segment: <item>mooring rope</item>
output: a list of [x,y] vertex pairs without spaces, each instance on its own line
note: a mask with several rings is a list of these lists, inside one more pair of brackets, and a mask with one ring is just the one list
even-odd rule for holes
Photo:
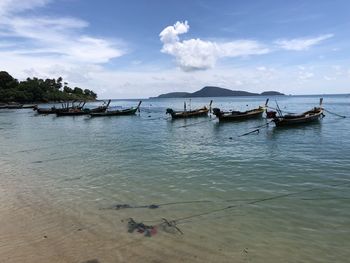
[[262,125],[254,127],[251,129],[255,129],[251,131],[237,136],[240,137],[241,137],[252,134],[252,133],[256,133],[258,134],[260,133],[260,129],[263,128],[267,128],[271,122],[273,122],[274,121],[270,121],[270,122],[268,122]]
[[[270,197],[259,199],[254,200],[250,202],[244,203],[246,204],[231,205],[221,208],[209,211],[202,213],[192,215],[172,220],[173,223],[176,224],[182,221],[207,215],[208,215],[228,210],[246,205],[252,205],[263,202],[268,201],[274,200],[287,197],[304,193],[324,189],[320,187],[316,187],[314,188],[308,189],[291,193],[278,195]],[[349,185],[350,183],[348,180],[346,183],[341,183],[333,185],[329,185],[328,187],[334,187],[346,185]]]
[[212,121],[216,119],[217,118],[209,118],[211,119],[197,122],[184,125],[180,126],[175,127],[177,128],[183,128],[191,126],[193,126],[203,123]]
[[347,118],[347,116],[341,115],[330,111],[326,109],[323,109],[324,111],[330,114],[343,118]]
[[157,117],[153,118],[149,117],[148,118],[144,117],[141,117],[142,120],[148,120],[146,121],[157,120],[163,120],[161,119],[168,120],[172,118],[170,117]]

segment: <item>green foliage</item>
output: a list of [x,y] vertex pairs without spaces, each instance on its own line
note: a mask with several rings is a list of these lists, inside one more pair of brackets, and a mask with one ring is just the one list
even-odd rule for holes
[[83,94],[83,90],[81,88],[77,87],[75,87],[73,91],[74,94],[82,95]]
[[94,100],[98,97],[94,92],[87,89],[83,90],[77,86],[73,89],[68,86],[68,83],[64,82],[61,76],[57,80],[53,79],[48,79],[28,78],[24,81],[19,81],[15,79],[8,73],[4,71],[0,71],[0,102],[21,102],[19,103],[38,102],[60,101],[65,100]]

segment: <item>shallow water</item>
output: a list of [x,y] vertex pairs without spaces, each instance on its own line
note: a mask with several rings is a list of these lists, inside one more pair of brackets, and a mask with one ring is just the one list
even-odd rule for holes
[[[172,121],[165,114],[166,108],[182,109],[183,99],[157,99],[143,101],[140,115],[120,117],[92,118],[86,116],[62,117],[36,115],[32,110],[0,110],[0,190],[2,218],[0,222],[8,226],[0,231],[6,238],[0,240],[0,258],[6,257],[8,262],[28,261],[59,262],[81,262],[95,258],[102,262],[346,262],[350,255],[350,161],[350,118],[342,119],[327,113],[325,118],[318,123],[303,127],[284,129],[272,127],[262,128],[259,134],[238,137],[265,123],[265,119],[233,123],[220,123],[213,117]],[[149,224],[158,224],[165,218],[178,221],[178,226],[184,234],[160,229],[155,237],[147,238],[137,233],[127,233],[126,219],[131,217]],[[319,98],[314,96],[276,97],[283,111],[303,112],[317,105]],[[264,104],[265,97],[240,97],[236,98],[214,98],[214,107],[242,110]],[[350,96],[324,96],[324,108],[350,117]],[[162,205],[157,209],[144,208],[115,210],[105,209],[116,204],[145,205],[175,203],[179,204]],[[195,108],[208,104],[210,99],[193,99],[188,107]],[[113,101],[113,105],[134,106],[138,101]],[[255,203],[251,199],[273,198],[285,194],[291,195]],[[276,103],[270,99],[270,105],[274,107]]]

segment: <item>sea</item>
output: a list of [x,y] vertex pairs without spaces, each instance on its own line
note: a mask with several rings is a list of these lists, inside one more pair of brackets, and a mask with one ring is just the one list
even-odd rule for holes
[[[323,119],[313,124],[287,128],[277,128],[265,118],[238,122],[220,123],[215,116],[173,120],[165,113],[167,108],[182,110],[186,101],[187,110],[208,105],[212,99],[214,107],[224,110],[246,110],[265,104],[266,96],[245,97],[175,99],[144,99],[139,113],[134,116],[121,116],[92,118],[88,116],[60,117],[53,115],[38,115],[31,109],[0,109],[0,262],[184,262],[350,262],[350,95],[325,95],[320,96],[282,96],[270,97],[269,106],[286,112],[301,113],[318,105],[321,96],[326,113]],[[113,100],[111,105],[118,108],[136,106],[139,100]],[[86,107],[98,106],[102,102],[93,102]],[[52,105],[39,105],[46,108]]]

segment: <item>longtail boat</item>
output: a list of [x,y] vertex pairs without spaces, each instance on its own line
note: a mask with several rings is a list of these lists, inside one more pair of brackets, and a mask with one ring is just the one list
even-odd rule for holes
[[113,116],[117,116],[130,115],[134,115],[139,109],[142,102],[141,100],[137,106],[138,107],[133,107],[125,109],[117,110],[108,110],[104,112],[91,112],[89,113],[91,117],[96,117]]
[[213,113],[218,119],[219,117],[219,121],[240,121],[244,120],[257,118],[261,118],[267,106],[269,99],[267,99],[265,103],[265,106],[260,106],[257,108],[246,111],[230,111],[226,112],[222,111],[218,108],[213,108]]
[[57,110],[59,110],[59,109],[55,107],[50,107],[52,108],[35,108],[32,110],[37,110],[35,111],[39,114],[56,114]]
[[87,115],[91,113],[102,113],[106,111],[111,101],[110,99],[107,104],[108,105],[103,105],[96,108],[91,109],[85,108],[84,110],[83,106],[85,105],[85,101],[82,106],[74,108],[69,108],[68,110],[58,111],[56,113],[57,116],[74,116]]
[[25,104],[21,107],[24,109],[33,109],[37,108],[37,104]]
[[82,109],[85,104],[85,102],[81,102],[77,105],[73,104],[77,101],[73,101],[71,105],[69,101],[65,102],[62,102],[61,106],[63,107],[59,108],[55,107],[57,106],[50,107],[52,108],[40,108],[37,106],[32,109],[36,111],[37,111],[38,114],[56,114],[60,112],[67,112],[71,110],[78,109]]
[[184,111],[174,111],[173,109],[169,108],[166,110],[166,114],[170,114],[171,115],[173,119],[182,118],[199,117],[208,116],[208,113],[211,108],[212,102],[212,100],[211,100],[208,108],[205,106],[201,108],[187,111],[186,108],[186,101],[184,104]]
[[7,109],[21,109],[23,106],[23,104],[15,103],[10,103],[7,105]]
[[0,103],[0,109],[7,109],[7,104],[5,103]]
[[274,115],[273,117],[273,121],[277,127],[291,126],[296,125],[301,125],[315,122],[319,120],[325,116],[323,112],[324,110],[322,107],[323,98],[320,98],[320,102],[319,107],[315,107],[312,109],[303,113],[299,114],[293,114],[283,115],[278,105],[277,106],[277,110],[280,116],[276,116],[276,112],[275,114],[268,113],[271,115],[269,116]]
[[70,109],[67,111],[58,111],[56,112],[56,116],[76,116],[85,115],[89,114],[90,111],[88,110],[80,109],[74,108],[76,109]]

